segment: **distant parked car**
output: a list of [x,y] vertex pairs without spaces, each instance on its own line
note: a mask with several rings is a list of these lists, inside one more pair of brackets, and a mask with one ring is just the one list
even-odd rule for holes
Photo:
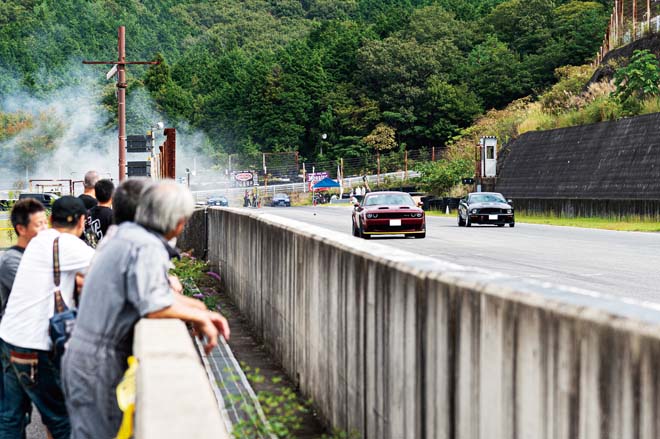
[[19,199],[32,198],[37,200],[41,202],[45,207],[50,207],[53,202],[59,198],[59,196],[55,194],[47,193],[22,193],[19,195]]
[[402,192],[372,192],[365,195],[361,203],[355,203],[352,219],[352,231],[354,236],[368,239],[375,235],[388,235],[401,234],[407,237],[425,238],[426,232],[424,211],[419,207],[408,193]]
[[228,206],[228,199],[224,196],[212,196],[207,199],[207,205],[212,206]]
[[511,227],[515,227],[515,216],[513,207],[510,200],[506,200],[500,193],[488,192],[478,192],[469,194],[460,201],[458,209],[458,226],[465,226],[469,227],[473,224],[492,224],[501,227],[507,224]]
[[277,193],[273,196],[271,205],[274,207],[277,206],[284,206],[289,207],[291,206],[290,197],[285,193]]

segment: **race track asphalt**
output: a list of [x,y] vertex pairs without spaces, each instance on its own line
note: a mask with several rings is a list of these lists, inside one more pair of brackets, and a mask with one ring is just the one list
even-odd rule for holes
[[[374,241],[419,254],[467,266],[476,266],[518,277],[572,286],[596,292],[660,304],[660,233],[625,232],[517,223],[515,228],[488,226],[457,227],[456,218],[428,216],[427,221],[427,237],[423,239],[407,239],[400,237],[374,237]],[[351,206],[322,206],[321,207],[261,208],[257,212],[273,214],[326,228],[337,232],[340,239],[360,239],[351,237]]]

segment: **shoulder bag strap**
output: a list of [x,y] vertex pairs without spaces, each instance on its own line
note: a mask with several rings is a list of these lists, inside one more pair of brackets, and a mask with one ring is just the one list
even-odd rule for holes
[[59,236],[55,238],[53,245],[53,271],[55,288],[54,295],[54,307],[55,313],[59,313],[64,312],[68,308],[65,303],[62,297],[60,289],[60,284],[61,276],[59,254]]

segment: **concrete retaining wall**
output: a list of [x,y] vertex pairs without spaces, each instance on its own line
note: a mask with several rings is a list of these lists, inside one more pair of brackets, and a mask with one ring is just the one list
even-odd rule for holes
[[554,130],[527,132],[509,146],[510,150],[502,165],[496,186],[497,190],[512,198],[533,198],[632,199],[660,200],[660,181],[658,175],[660,165],[660,112],[636,117]]
[[658,176],[660,164],[660,112],[636,117],[554,130],[527,132],[510,145],[500,168],[495,190],[514,200],[527,200],[535,213],[550,213],[558,209],[564,212],[576,211],[585,216],[617,217],[635,215],[660,218],[660,180]]
[[211,388],[208,375],[203,367],[184,323],[178,320],[143,319],[135,326],[134,355],[138,358],[139,364],[136,378],[137,394],[135,420],[135,439],[176,439],[185,438],[208,439],[226,439],[230,438],[217,401]]
[[640,217],[648,219],[660,220],[660,200],[632,199],[628,200],[602,199],[542,199],[514,198],[514,206],[517,214],[533,214],[554,215],[562,217],[605,217],[621,219],[633,217]]
[[[356,431],[364,438],[490,439],[494,438],[597,439],[656,439],[660,433],[660,311],[545,284],[525,282],[416,255],[273,216],[230,209],[209,209],[209,260],[220,269],[229,292],[305,395],[313,399],[325,421],[348,432]],[[200,224],[199,212],[191,224]]]

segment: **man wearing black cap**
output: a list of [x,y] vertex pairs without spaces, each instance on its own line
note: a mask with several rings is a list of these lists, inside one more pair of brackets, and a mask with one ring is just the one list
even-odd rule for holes
[[24,419],[25,403],[33,403],[39,411],[44,422],[54,439],[70,437],[71,429],[60,384],[60,368],[51,358],[51,341],[48,334],[49,319],[54,314],[54,243],[57,238],[59,250],[60,288],[64,300],[68,307],[73,307],[73,295],[76,272],[87,269],[95,251],[78,238],[84,229],[86,208],[80,199],[68,195],[56,200],[52,207],[51,221],[52,229],[44,230],[31,240],[25,251],[14,282],[0,326],[0,359],[3,370],[3,391],[0,397],[0,437],[20,437]]

